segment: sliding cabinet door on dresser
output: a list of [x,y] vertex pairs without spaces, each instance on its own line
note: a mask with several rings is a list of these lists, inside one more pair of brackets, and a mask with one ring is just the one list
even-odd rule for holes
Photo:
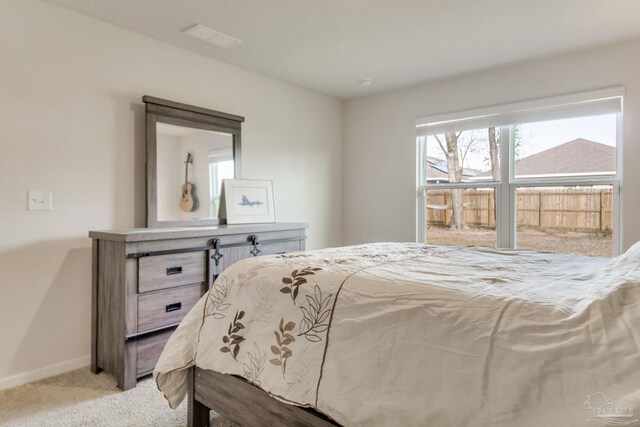
[[305,250],[305,224],[288,223],[255,225],[123,230],[119,231],[93,231],[88,234],[93,239],[92,292],[92,372],[97,373],[103,370],[115,375],[119,388],[126,390],[136,386],[137,379],[152,372],[168,338],[186,314],[209,288],[223,270],[237,261],[250,257]]

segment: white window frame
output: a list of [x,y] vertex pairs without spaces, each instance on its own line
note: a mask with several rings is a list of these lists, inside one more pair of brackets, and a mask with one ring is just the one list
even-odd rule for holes
[[[610,185],[613,193],[612,234],[614,255],[621,254],[622,223],[621,219],[622,197],[622,161],[623,143],[622,126],[623,114],[622,109],[624,88],[617,87],[600,90],[473,110],[464,112],[417,118],[415,122],[417,128],[416,151],[417,166],[416,241],[427,242],[426,194],[427,190],[440,189],[493,189],[496,200],[496,244],[498,248],[517,248],[516,192],[519,187],[542,187]],[[549,178],[539,179],[515,178],[515,158],[512,154],[515,148],[514,127],[520,123],[514,120],[532,111],[545,110],[560,111],[560,114],[546,116],[551,120],[562,118],[562,114],[573,105],[577,105],[573,117],[595,115],[594,113],[589,114],[587,103],[597,100],[619,98],[620,110],[617,114],[616,167],[616,175],[600,176]],[[427,128],[436,129],[453,129],[457,126],[468,129],[479,129],[506,122],[512,123],[500,125],[501,140],[509,142],[501,145],[500,160],[500,181],[484,181],[453,183],[431,183],[427,181],[424,160],[426,152]],[[583,106],[586,114],[579,114]]]
[[[215,184],[218,180],[219,170],[219,164],[223,162],[233,161],[233,154],[229,153],[227,149],[212,150],[209,150],[208,154],[209,170],[209,192],[211,208],[218,208],[220,203],[221,191]],[[216,216],[217,212],[215,212]]]

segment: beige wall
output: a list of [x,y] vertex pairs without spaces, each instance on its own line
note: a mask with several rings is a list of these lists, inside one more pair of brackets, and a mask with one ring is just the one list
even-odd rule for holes
[[[0,368],[0,388],[88,364],[90,345],[90,241],[86,236],[90,229],[124,228],[144,225],[144,120],[141,96],[146,94],[245,116],[243,128],[243,176],[247,178],[274,179],[277,220],[310,222],[308,247],[315,248],[342,244],[342,105],[340,101],[191,53],[36,0],[2,0],[0,19]],[[53,191],[53,211],[26,211],[28,189]]]
[[176,188],[180,189],[184,181],[184,176],[180,170],[182,168],[179,137],[158,132],[156,136],[157,145],[156,150],[157,164],[162,166],[162,173],[156,173],[157,196],[157,211],[159,220],[171,220],[180,218],[182,213],[179,202],[181,196],[181,192],[176,192]]
[[344,164],[344,243],[349,244],[377,241],[414,241],[416,236],[416,153],[414,117],[460,111],[494,105],[621,85],[627,87],[624,104],[623,189],[623,249],[640,240],[640,93],[640,42],[633,42],[565,55],[561,57],[480,72],[439,81],[419,86],[351,100],[345,103]]

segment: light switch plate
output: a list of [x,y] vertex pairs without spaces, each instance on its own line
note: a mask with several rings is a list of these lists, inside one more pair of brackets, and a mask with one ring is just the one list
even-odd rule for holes
[[52,210],[52,194],[50,191],[28,190],[28,210]]

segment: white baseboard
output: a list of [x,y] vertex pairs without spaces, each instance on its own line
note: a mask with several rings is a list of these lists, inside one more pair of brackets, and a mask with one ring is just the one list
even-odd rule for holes
[[30,371],[3,378],[0,378],[0,390],[6,389],[53,376],[90,365],[90,356],[84,356],[79,358],[78,358]]

